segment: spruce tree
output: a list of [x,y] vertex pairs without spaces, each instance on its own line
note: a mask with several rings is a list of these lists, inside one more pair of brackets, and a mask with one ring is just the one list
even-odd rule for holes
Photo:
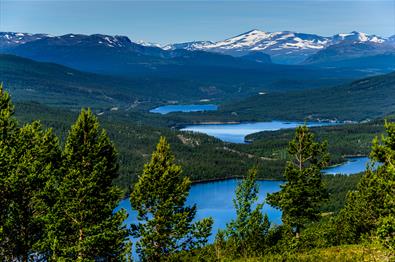
[[8,242],[6,248],[12,255],[13,259],[24,261],[33,260],[36,253],[35,246],[43,236],[44,232],[44,222],[42,219],[42,205],[50,200],[46,190],[49,185],[52,176],[56,176],[61,162],[61,153],[57,137],[53,134],[51,130],[43,130],[41,126],[37,121],[31,124],[27,124],[19,130],[11,158],[12,166],[8,174],[7,180],[11,193],[7,201],[7,216],[5,220],[5,225],[3,229],[3,233]]
[[68,134],[63,154],[63,175],[60,179],[56,194],[56,201],[48,216],[47,239],[46,246],[48,250],[48,259],[54,261],[93,261],[97,258],[115,261],[119,260],[127,245],[125,241],[127,237],[128,232],[123,224],[126,215],[125,211],[113,212],[121,197],[119,189],[113,185],[113,181],[118,177],[117,155],[114,147],[105,131],[100,128],[97,119],[90,110],[82,110],[80,115]]
[[171,255],[183,250],[188,250],[200,247],[206,243],[209,235],[210,235],[213,221],[210,217],[197,222],[192,223],[196,213],[196,206],[189,207],[185,207],[184,204],[189,193],[191,182],[188,177],[182,175],[181,167],[175,164],[175,159],[165,138],[161,137],[155,151],[152,155],[151,161],[145,165],[144,170],[138,181],[135,185],[130,199],[133,208],[138,211],[138,218],[141,222],[135,228],[135,236],[139,238],[137,245],[137,251],[143,261],[156,261],[167,260]]
[[269,231],[270,225],[267,214],[263,215],[262,213],[263,203],[258,203],[254,209],[253,207],[258,199],[259,187],[256,181],[257,169],[251,169],[236,189],[236,196],[233,201],[236,211],[236,218],[229,223],[225,231],[227,251],[226,253],[235,256],[255,256],[262,255],[266,243],[266,239]]
[[14,108],[9,95],[3,88],[3,84],[0,84],[0,256],[5,259],[9,258],[11,243],[9,243],[4,231],[9,204],[9,200],[11,196],[11,190],[8,177],[12,168],[12,154],[15,149],[16,135],[17,131],[17,121],[13,116],[14,112]]
[[268,195],[268,203],[277,208],[282,209],[282,217],[283,223],[290,226],[295,229],[295,234],[298,239],[300,231],[305,225],[311,221],[318,220],[320,212],[320,203],[326,198],[327,194],[322,182],[322,177],[321,170],[327,166],[329,159],[326,142],[320,143],[315,141],[314,135],[309,131],[308,127],[305,125],[297,128],[294,139],[290,141],[288,148],[288,152],[291,158],[287,163],[284,175],[286,182],[281,187],[281,191]]
[[46,189],[51,177],[55,175],[59,167],[61,161],[58,140],[51,130],[44,130],[38,122],[27,124],[21,128],[17,127],[17,122],[13,116],[14,110],[8,93],[3,90],[0,85],[0,131],[1,135],[0,144],[0,210],[0,256],[6,260],[12,260],[25,261],[34,259],[36,253],[35,246],[43,235],[44,224],[41,219],[42,203],[48,200]]
[[349,243],[354,243],[359,241],[362,235],[377,232],[385,245],[394,248],[395,228],[394,220],[395,212],[395,123],[385,122],[386,136],[382,136],[381,141],[376,137],[373,141],[372,150],[370,156],[372,162],[361,179],[356,190],[348,194],[345,206],[340,212],[336,219],[335,224],[339,232],[339,236],[336,244]]

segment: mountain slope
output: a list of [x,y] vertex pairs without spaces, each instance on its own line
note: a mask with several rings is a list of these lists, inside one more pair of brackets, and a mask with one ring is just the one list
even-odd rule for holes
[[[311,90],[305,90],[297,92],[277,93],[271,93],[263,95],[257,95],[241,101],[227,104],[221,107],[218,112],[207,113],[205,116],[200,115],[195,121],[207,121],[212,119],[216,119],[220,116],[227,121],[254,121],[268,119],[303,120],[310,119],[314,120],[321,119],[335,119],[343,121],[362,121],[368,119],[373,119],[379,117],[384,117],[395,112],[395,72],[386,75],[378,76],[355,81],[349,84],[330,88],[323,88]],[[189,117],[193,120],[193,114]]]
[[[371,57],[379,55],[395,55],[395,45],[385,43],[377,42],[341,42],[341,43],[330,46],[320,51],[306,59],[305,64],[322,64],[320,65],[328,64],[339,61],[344,61],[357,58],[367,57]],[[393,63],[395,66],[395,59]]]
[[258,30],[252,30],[231,38],[213,43],[201,41],[169,45],[164,48],[169,49],[177,49],[181,48],[191,50],[201,50],[226,54],[234,56],[242,56],[252,52],[260,52],[270,55],[273,61],[277,63],[290,64],[295,64],[303,62],[310,56],[330,46],[342,43],[361,43],[383,45],[389,40],[373,35],[369,35],[359,32],[353,32],[346,34],[339,34],[329,37],[325,37],[313,34],[307,34],[288,31],[274,32],[266,32]]
[[57,106],[76,107],[87,106],[97,108],[102,108],[117,107],[128,108],[137,106],[141,104],[160,103],[169,100],[179,100],[183,101],[198,100],[208,95],[200,89],[201,85],[193,82],[166,78],[126,78],[107,76],[83,72],[60,65],[49,63],[37,62],[32,60],[11,55],[0,55],[0,79],[16,100],[29,100]]
[[38,40],[46,37],[50,36],[46,34],[31,34],[27,33],[7,32],[0,32],[0,50],[5,50],[25,43]]
[[[57,37],[48,37],[18,45],[2,51],[40,61],[56,63],[84,71],[133,78],[155,79],[157,78],[174,80],[185,83],[184,88],[178,85],[180,96],[190,93],[192,99],[226,99],[230,97],[242,97],[256,93],[280,90],[292,90],[304,88],[312,88],[333,85],[361,77],[366,76],[366,72],[353,70],[319,69],[302,66],[276,65],[270,63],[270,59],[264,53],[259,56],[252,54],[242,57],[234,57],[216,53],[201,51],[191,51],[183,49],[170,50],[166,51],[160,48],[143,46],[132,42],[126,37],[120,36],[94,35],[82,35],[71,34]],[[174,96],[163,95],[170,100],[174,100]],[[162,89],[158,91],[164,92],[169,90]]]

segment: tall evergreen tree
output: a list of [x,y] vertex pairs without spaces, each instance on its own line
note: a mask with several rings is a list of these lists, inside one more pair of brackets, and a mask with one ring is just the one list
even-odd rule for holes
[[174,163],[175,159],[165,138],[161,137],[155,151],[152,155],[151,161],[145,165],[143,173],[135,185],[130,199],[133,208],[138,211],[138,220],[144,222],[138,224],[135,229],[135,235],[140,238],[137,244],[137,250],[140,256],[143,261],[157,261],[166,260],[173,254],[183,250],[187,250],[199,247],[205,244],[209,235],[210,235],[213,221],[210,217],[197,222],[192,223],[196,213],[196,206],[189,207],[185,207],[184,204],[189,193],[191,183],[188,177],[182,176],[182,168]]
[[4,235],[7,240],[7,244],[6,249],[10,251],[13,258],[22,261],[33,260],[36,253],[33,247],[43,236],[44,230],[44,224],[41,218],[41,208],[42,204],[48,201],[46,189],[52,177],[57,174],[61,161],[61,153],[57,137],[53,134],[51,130],[43,130],[41,126],[38,122],[33,122],[32,124],[28,124],[19,130],[15,147],[12,153],[11,159],[12,167],[8,174],[8,185],[11,191],[10,197],[7,200],[7,216],[3,230]]
[[300,231],[308,222],[319,219],[319,211],[320,203],[326,198],[327,194],[326,190],[323,185],[321,177],[322,177],[321,170],[328,165],[329,159],[329,155],[327,152],[327,142],[320,143],[315,141],[314,135],[309,131],[308,127],[305,125],[297,128],[294,139],[290,141],[288,148],[288,152],[291,158],[287,163],[284,175],[286,182],[281,187],[281,191],[268,195],[268,202],[272,205],[282,210],[282,217],[283,223],[288,225],[295,229],[296,237],[299,237]]
[[357,190],[348,194],[345,207],[340,212],[336,220],[337,229],[340,238],[336,244],[358,242],[363,234],[372,233],[377,229],[379,234],[386,243],[394,248],[395,228],[394,220],[395,214],[395,123],[385,122],[386,136],[382,136],[381,141],[376,137],[373,141],[372,150],[370,155],[372,162],[358,184]]
[[11,196],[11,191],[8,178],[12,167],[12,153],[15,149],[15,144],[17,131],[17,121],[13,116],[14,112],[14,108],[9,95],[3,88],[3,84],[0,84],[0,256],[6,259],[9,253],[9,242],[4,232],[4,228],[8,211],[8,201]]
[[[258,199],[259,187],[256,181],[257,169],[251,169],[236,189],[236,198],[233,200],[236,211],[236,219],[233,220],[228,224],[224,234],[226,242],[226,249],[231,250],[225,252],[229,255],[236,256],[256,256],[263,254],[270,226],[267,214],[263,215],[262,213],[263,203],[258,203],[254,209],[253,206]],[[217,241],[221,239],[218,238]]]
[[127,214],[123,211],[113,212],[121,196],[118,188],[113,185],[113,180],[118,177],[117,155],[114,147],[105,131],[100,129],[98,121],[90,110],[82,110],[80,115],[68,134],[63,155],[64,160],[63,175],[57,188],[56,202],[47,218],[48,225],[47,230],[47,246],[49,259],[55,261],[93,261],[98,258],[115,261],[119,260],[126,247],[125,241],[128,234],[123,222]]
[[34,246],[42,236],[43,232],[43,223],[40,218],[40,207],[43,201],[47,200],[45,189],[51,176],[58,170],[60,162],[60,150],[57,138],[53,134],[51,130],[44,130],[38,122],[28,124],[21,128],[17,128],[17,122],[13,116],[14,111],[9,95],[0,87],[0,131],[1,135],[0,144],[0,185],[1,189],[0,204],[0,256],[6,260],[11,260],[26,261],[34,256]]

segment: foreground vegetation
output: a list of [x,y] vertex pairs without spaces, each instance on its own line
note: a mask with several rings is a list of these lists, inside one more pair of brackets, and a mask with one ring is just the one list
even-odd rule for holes
[[[268,196],[269,203],[282,210],[282,226],[272,226],[266,215],[262,214],[262,203],[256,203],[258,190],[256,169],[251,169],[236,189],[234,204],[237,216],[222,230],[217,233],[215,242],[211,245],[206,245],[213,221],[209,217],[195,223],[196,206],[184,207],[191,183],[188,177],[183,176],[167,141],[162,137],[131,194],[131,204],[138,212],[139,223],[128,229],[122,224],[126,217],[125,211],[113,211],[122,195],[118,187],[113,184],[118,176],[118,162],[115,148],[106,132],[100,128],[98,120],[90,110],[83,110],[67,134],[64,145],[60,145],[57,136],[36,122],[19,125],[13,115],[13,107],[8,94],[0,88],[0,153],[1,157],[0,174],[1,197],[0,202],[0,256],[9,261],[131,261],[131,244],[128,239],[131,234],[140,238],[135,242],[140,258],[144,261],[212,261],[243,260],[260,261],[289,260],[310,261],[324,257],[345,261],[355,259],[377,258],[384,261],[394,259],[395,243],[395,186],[394,173],[395,123],[385,123],[386,136],[374,140],[370,156],[374,161],[382,164],[375,170],[371,167],[363,174],[355,190],[348,192],[343,209],[334,213],[323,213],[323,204],[329,193],[320,170],[328,164],[327,142],[317,140],[306,126],[298,127],[288,146],[288,157],[284,176],[286,180],[280,191]],[[360,251],[370,250],[368,254]]]

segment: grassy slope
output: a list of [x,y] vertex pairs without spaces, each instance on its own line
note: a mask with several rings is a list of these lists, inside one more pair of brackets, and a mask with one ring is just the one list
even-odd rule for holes
[[263,257],[257,258],[241,259],[236,261],[256,262],[261,261],[269,262],[282,261],[316,262],[317,261],[330,262],[334,261],[339,262],[368,261],[383,261],[381,262],[389,261],[387,262],[395,260],[394,254],[391,254],[390,251],[382,249],[381,247],[374,245],[346,245],[342,246],[338,246],[326,248],[319,248],[304,252],[287,254],[269,255]]

